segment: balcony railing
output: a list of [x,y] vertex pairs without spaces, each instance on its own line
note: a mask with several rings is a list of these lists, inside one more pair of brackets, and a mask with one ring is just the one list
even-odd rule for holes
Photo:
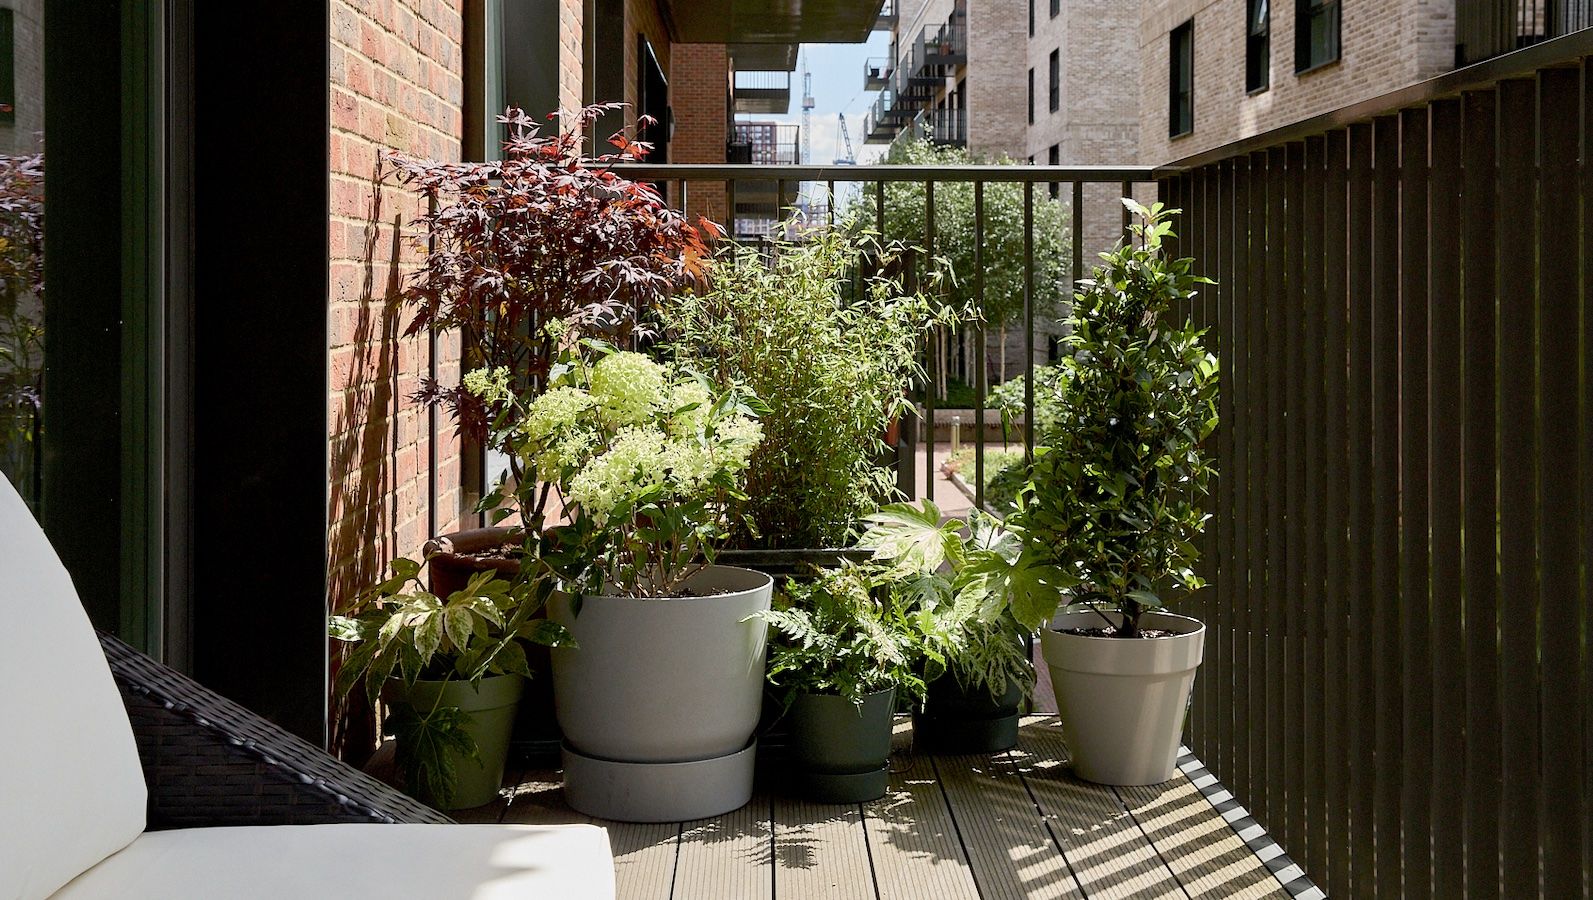
[[884,0],[878,17],[875,22],[874,31],[893,31],[899,19],[898,4],[897,0]]
[[937,27],[926,27],[920,35],[918,43],[923,51],[918,63],[921,71],[925,70],[944,76],[950,74],[950,69],[967,63],[967,29],[965,16],[954,14],[950,21]]
[[1593,0],[1455,0],[1456,65],[1467,65],[1593,26]]
[[865,76],[865,90],[879,90],[888,87],[891,82],[894,69],[894,62],[886,57],[872,57],[865,60],[864,70]]
[[738,71],[734,73],[733,91],[734,111],[739,114],[783,114],[789,111],[791,99],[791,72],[783,71]]
[[[1034,223],[1055,180],[1071,225],[1065,280],[1081,274],[1111,197],[1153,180],[1162,200],[1181,209],[1174,248],[1213,281],[1187,309],[1221,363],[1220,426],[1209,444],[1221,474],[1210,497],[1202,570],[1210,585],[1179,607],[1207,624],[1206,656],[1186,725],[1189,746],[1330,896],[1583,897],[1592,834],[1593,662],[1585,647],[1593,607],[1593,385],[1593,219],[1593,122],[1586,85],[1593,82],[1593,30],[1583,30],[1161,168],[961,167],[635,167],[636,175],[678,183],[719,182],[734,195],[744,180],[775,180],[784,211],[806,190],[831,193],[852,183],[882,227],[889,182],[921,184],[927,254],[955,233],[986,255],[987,204],[1001,183],[1021,184],[1023,221]],[[931,368],[923,421],[931,422],[947,374],[971,377],[974,422],[984,415],[991,380],[986,330]],[[1035,301],[1058,286],[1037,280],[1033,227],[1023,242],[1024,297],[1016,374],[1030,374],[1049,355]],[[934,496],[935,429],[905,429],[899,483],[916,496]],[[974,218],[956,222],[936,198],[972,182]],[[1033,378],[1028,379],[1019,433],[1032,445]],[[965,273],[983,304],[989,257]],[[983,471],[971,482],[982,504]]]
[[960,108],[941,108],[924,111],[915,122],[915,133],[924,139],[938,145],[963,147],[967,145],[967,110]]

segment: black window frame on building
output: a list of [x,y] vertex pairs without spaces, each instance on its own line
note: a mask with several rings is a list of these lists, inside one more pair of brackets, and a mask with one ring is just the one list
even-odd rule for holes
[[1252,94],[1266,91],[1270,86],[1270,0],[1246,0],[1246,53],[1245,86],[1246,92]]
[[1303,74],[1338,62],[1342,55],[1342,19],[1339,0],[1295,0],[1295,74]]
[[1059,112],[1061,99],[1060,72],[1060,48],[1052,50],[1048,58],[1048,106],[1051,113]]
[[1189,19],[1169,32],[1169,138],[1175,138],[1191,133],[1194,125],[1193,100],[1194,62],[1193,19]]
[[1029,0],[1028,5],[1028,36],[1032,38],[1035,34],[1036,28],[1036,15],[1035,6],[1036,0]]
[[1035,124],[1035,85],[1034,70],[1031,66],[1028,70],[1028,94],[1027,117],[1027,123],[1031,125]]
[[9,8],[0,8],[0,123],[10,124],[15,122],[16,105],[15,74],[15,48],[14,11]]
[[1060,0],[1050,0],[1049,15],[1052,19],[1056,18],[1060,13]]
[[[1061,164],[1060,155],[1060,144],[1053,144],[1048,148],[1047,155],[1048,165],[1053,166],[1058,166]],[[1059,198],[1061,186],[1059,182],[1051,182],[1048,186],[1050,198],[1054,200]]]

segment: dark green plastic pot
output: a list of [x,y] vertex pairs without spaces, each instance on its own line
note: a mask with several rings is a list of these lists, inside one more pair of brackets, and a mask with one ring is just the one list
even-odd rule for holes
[[957,754],[992,753],[1013,749],[1017,742],[1023,693],[1020,683],[1010,680],[1006,692],[996,699],[983,686],[967,689],[948,672],[928,684],[924,704],[913,713],[915,747],[934,753]]
[[895,687],[865,695],[860,706],[838,695],[798,694],[789,711],[791,760],[796,790],[806,799],[824,803],[862,803],[883,796],[888,786],[888,768],[895,697]]

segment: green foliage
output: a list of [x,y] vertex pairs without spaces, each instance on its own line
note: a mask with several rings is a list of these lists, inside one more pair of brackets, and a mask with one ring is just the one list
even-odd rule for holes
[[1170,591],[1194,591],[1203,584],[1191,568],[1199,552],[1194,542],[1208,515],[1199,506],[1215,468],[1202,444],[1217,426],[1217,361],[1201,344],[1202,335],[1179,306],[1195,296],[1197,284],[1210,282],[1191,273],[1192,259],[1166,260],[1161,243],[1171,232],[1170,211],[1157,204],[1148,209],[1127,198],[1122,200],[1138,220],[1131,239],[1103,256],[1092,279],[1079,281],[1063,358],[1052,383],[1041,391],[1055,412],[1039,434],[1031,483],[1009,525],[1026,535],[1026,545],[1083,586],[1071,601],[1121,613],[1120,635],[1135,636],[1143,611],[1161,607]]
[[[996,329],[1021,321],[1025,282],[1025,186],[1015,182],[990,182],[984,186],[983,268],[984,320]],[[942,182],[935,184],[935,249],[962,278],[951,290],[954,299],[967,303],[974,301],[976,261],[974,233],[975,196],[972,182]],[[1044,185],[1035,185],[1033,209],[1033,252],[1037,318],[1055,314],[1055,301],[1066,282],[1071,251],[1067,204],[1050,200]],[[920,243],[927,235],[926,192],[923,182],[893,182],[885,186],[885,238]],[[952,166],[991,162],[1003,165],[1018,165],[1012,159],[982,160],[971,155],[965,148],[938,147],[925,141],[909,141],[893,146],[883,161],[887,164]],[[866,191],[854,200],[850,213],[868,223],[875,222],[875,195]]]
[[[395,676],[411,689],[418,680],[465,681],[475,685],[488,675],[514,674],[530,677],[523,641],[552,647],[574,644],[562,626],[532,616],[544,605],[551,589],[547,582],[505,581],[490,570],[476,574],[464,588],[442,599],[423,589],[419,580],[420,564],[401,557],[392,563],[393,576],[362,593],[348,614],[329,617],[329,634],[351,648],[335,675],[334,692],[343,697],[363,684],[367,699],[374,706],[386,681]],[[418,796],[446,804],[452,796],[456,780],[453,757],[477,758],[477,747],[464,728],[470,717],[456,706],[411,710],[399,705],[390,714],[386,727],[399,738],[398,761],[406,774],[406,785]]]
[[466,728],[472,718],[458,707],[436,707],[423,712],[406,705],[396,705],[385,721],[385,730],[397,738],[396,762],[404,776],[404,785],[415,795],[443,807],[450,805],[457,785],[456,759],[479,761],[478,747]]
[[922,374],[919,345],[929,328],[959,321],[963,314],[933,296],[950,279],[926,278],[918,291],[907,291],[900,273],[910,247],[880,245],[871,234],[812,232],[801,243],[780,242],[761,248],[727,246],[713,262],[707,290],[679,298],[665,311],[678,359],[707,373],[724,390],[743,385],[769,404],[761,419],[765,437],[749,463],[733,543],[745,547],[835,547],[849,543],[859,519],[895,493],[893,472],[881,464],[887,423],[912,411],[904,390]]
[[[1018,497],[1027,480],[1027,466],[1022,452],[987,447],[984,452],[984,477],[983,494],[985,506],[1004,516],[1015,508]],[[971,485],[977,475],[974,455],[975,447],[965,446],[948,458],[947,466]]]
[[1032,686],[1033,668],[1011,639],[1020,629],[1030,631],[1055,608],[1060,591],[1072,585],[1064,572],[1047,562],[1014,532],[987,515],[973,510],[966,522],[954,519],[943,522],[938,506],[925,499],[918,505],[894,504],[869,517],[869,526],[859,545],[874,549],[872,563],[882,568],[885,578],[910,594],[929,622],[923,628],[927,644],[966,690],[983,686],[997,699],[1006,691],[1010,678]]
[[923,627],[931,621],[906,601],[880,567],[844,563],[838,568],[820,570],[810,582],[790,580],[773,608],[757,615],[770,624],[768,680],[782,690],[787,707],[797,693],[833,694],[860,704],[865,695],[894,686],[911,697],[923,697],[924,683],[916,664],[924,650]]
[[38,454],[37,437],[44,366],[43,301],[43,177],[42,155],[0,157],[0,477],[12,477],[24,499],[37,503],[31,492]]

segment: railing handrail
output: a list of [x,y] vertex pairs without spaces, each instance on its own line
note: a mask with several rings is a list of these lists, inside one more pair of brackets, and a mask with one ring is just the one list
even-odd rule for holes
[[615,173],[634,180],[760,180],[862,182],[1000,182],[1049,184],[1060,182],[1101,183],[1147,183],[1155,180],[1159,170],[1153,166],[1068,165],[996,165],[992,164],[945,166],[911,165],[775,166],[715,164],[661,164],[633,163],[613,166]]

